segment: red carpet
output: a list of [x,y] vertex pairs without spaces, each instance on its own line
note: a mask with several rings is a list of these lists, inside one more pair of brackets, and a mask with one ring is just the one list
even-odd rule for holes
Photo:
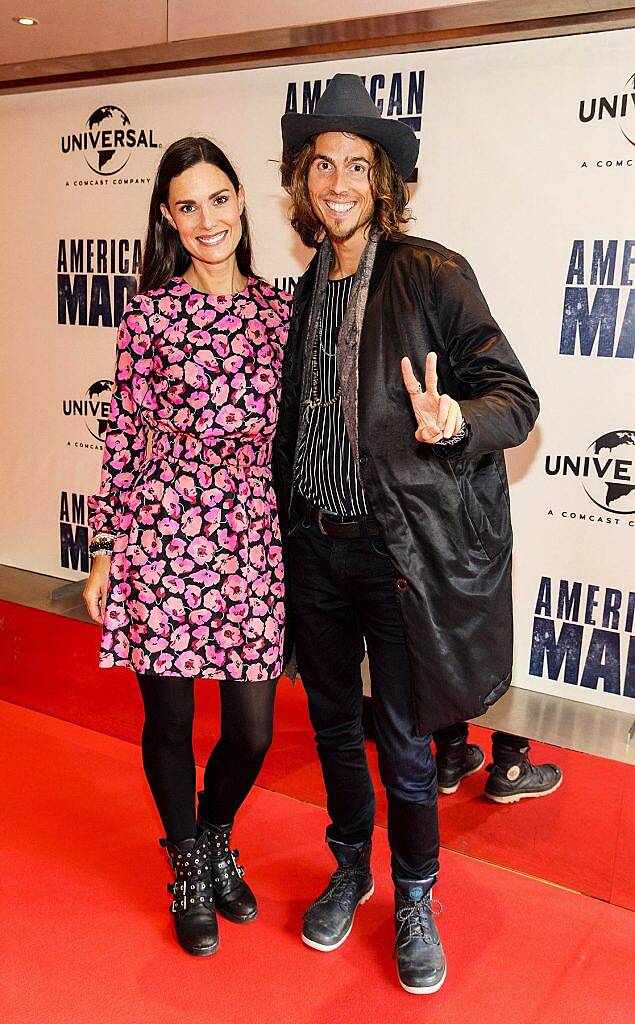
[[435,892],[445,905],[440,924],[449,964],[446,985],[434,997],[409,997],[397,984],[391,955],[392,932],[386,832],[377,829],[374,856],[377,895],[359,911],[353,934],[340,951],[324,955],[305,948],[298,937],[302,910],[321,886],[331,866],[322,842],[324,815],[320,809],[262,789],[254,791],[241,818],[237,838],[262,910],[258,921],[244,927],[221,922],[221,951],[210,959],[196,960],[180,950],[170,936],[165,889],[167,870],[155,838],[160,832],[140,768],[137,746],[8,704],[0,704],[2,733],[3,895],[5,925],[0,943],[4,1024],[45,1021],[50,1024],[201,1024],[357,1024],[386,1021],[476,1024],[625,1024],[632,1019],[635,985],[630,965],[635,941],[635,916],[627,911],[447,852],[442,857],[442,881]]
[[[635,910],[635,873],[632,854],[635,847],[635,771],[629,765],[535,743],[532,754],[535,761],[554,760],[564,768],[564,785],[550,799],[525,801],[511,806],[495,805],[481,797],[486,775],[482,771],[464,782],[455,796],[441,798],[441,836],[445,848],[542,878]],[[137,743],[140,735],[142,712],[134,675],[126,670],[97,670],[96,665],[99,630],[94,626],[1,601],[3,628],[0,634],[0,662],[5,669],[0,685],[0,698]],[[302,686],[283,681],[279,689],[274,744],[259,780],[261,786],[323,807],[324,793]],[[203,765],[218,730],[217,690],[213,683],[198,682],[195,747],[198,763]],[[378,793],[378,823],[385,824],[385,797],[378,777],[374,747],[369,745],[369,758]],[[490,731],[472,726],[471,738],[490,752]]]

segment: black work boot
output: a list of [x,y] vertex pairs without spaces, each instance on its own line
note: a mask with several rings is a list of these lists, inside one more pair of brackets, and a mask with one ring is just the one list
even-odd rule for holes
[[183,948],[194,956],[210,956],[219,948],[219,938],[211,878],[210,841],[207,833],[203,832],[198,838],[187,839],[175,844],[163,838],[159,843],[165,848],[171,865],[175,873],[175,882],[168,885],[168,889],[173,895],[172,910],[177,938]]
[[339,947],[346,939],[351,931],[357,906],[365,902],[372,896],[374,889],[373,877],[370,869],[371,841],[369,840],[360,848],[329,841],[329,846],[338,863],[338,867],[331,877],[328,886],[306,911],[303,918],[302,939],[305,944],[320,951],[330,951]]
[[208,831],[211,850],[211,873],[216,909],[227,919],[236,923],[247,923],[256,919],[258,912],[256,897],[248,885],[243,879],[244,868],[237,864],[238,850],[231,850],[230,841],[233,822],[223,825],[216,825],[199,816],[199,827]]
[[467,742],[468,728],[466,722],[458,725],[445,729],[435,731],[434,738],[436,749],[436,760],[438,788],[441,793],[449,795],[456,792],[462,779],[476,773],[482,766],[486,757],[481,747]]
[[557,765],[549,763],[542,765],[532,765],[529,759],[529,741],[525,738],[495,731],[492,738],[492,753],[493,763],[486,767],[490,775],[485,787],[485,797],[499,803],[513,803],[525,798],[536,798],[552,794],[562,783],[562,771]]
[[405,990],[414,994],[432,994],[442,986],[446,976],[446,964],[444,952],[437,931],[435,919],[441,912],[441,902],[432,899],[432,888],[424,883],[407,881],[395,883],[395,920],[396,936],[393,956],[396,956],[399,981]]

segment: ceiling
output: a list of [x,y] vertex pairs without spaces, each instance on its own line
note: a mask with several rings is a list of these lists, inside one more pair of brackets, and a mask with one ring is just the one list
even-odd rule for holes
[[[151,76],[287,63],[300,59],[326,59],[331,56],[453,46],[635,26],[635,6],[625,2],[594,2],[587,0],[437,0],[357,0],[322,0],[310,9],[311,22],[307,24],[307,0],[238,0],[202,3],[198,0],[57,0],[0,0],[0,91],[9,92],[75,84],[107,78],[121,80]],[[40,22],[33,28],[20,27],[13,19],[20,16],[32,16]]]

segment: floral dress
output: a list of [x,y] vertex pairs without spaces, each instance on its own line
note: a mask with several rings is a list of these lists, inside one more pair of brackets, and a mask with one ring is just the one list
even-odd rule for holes
[[89,525],[93,531],[115,534],[99,660],[100,667],[130,666],[140,673],[254,681],[276,678],[283,672],[284,590],[281,544],[271,466],[272,442],[277,420],[283,352],[288,328],[290,296],[252,276],[243,291],[226,298],[198,292],[179,276],[163,287],[138,296],[125,309],[117,339],[117,361],[108,428],[105,440],[99,493],[88,497]]

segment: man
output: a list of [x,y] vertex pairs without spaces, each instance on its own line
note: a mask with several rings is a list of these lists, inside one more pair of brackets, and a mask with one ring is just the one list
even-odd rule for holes
[[394,887],[398,979],[409,992],[432,993],[442,985],[447,969],[435,922],[439,909],[431,894],[438,872],[437,787],[430,732],[481,713],[509,687],[511,672],[511,531],[503,449],[523,442],[537,417],[538,400],[512,350],[494,322],[467,261],[441,245],[401,235],[408,198],[405,182],[416,164],[418,141],[407,125],[383,119],[356,75],[335,75],[311,115],[287,114],[283,117],[283,183],[292,198],[292,224],[304,242],[319,251],[298,283],[283,369],[283,391],[273,459],[284,540],[288,608],[286,646],[289,655],[294,632],[297,662],[306,691],[327,793],[327,842],[338,864],[329,884],[303,917],[304,943],[325,952],[337,948],[350,933],[356,908],[373,894],[370,856],[375,801],[363,743],[361,660],[368,649],[380,771],[388,796],[388,831]]

